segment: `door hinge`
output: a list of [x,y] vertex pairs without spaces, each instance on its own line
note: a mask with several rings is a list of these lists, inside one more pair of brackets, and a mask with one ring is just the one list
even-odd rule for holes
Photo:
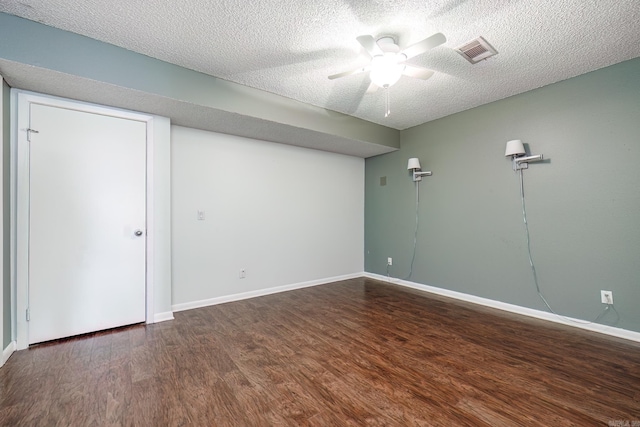
[[25,131],[27,131],[27,139],[30,143],[31,141],[31,133],[38,133],[40,132],[34,129],[29,128]]
[[28,307],[26,310],[26,321],[30,321],[30,310]]

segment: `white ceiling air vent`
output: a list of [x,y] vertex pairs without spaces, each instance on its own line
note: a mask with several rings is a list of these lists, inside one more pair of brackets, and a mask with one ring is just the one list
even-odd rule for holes
[[455,49],[459,53],[466,59],[473,64],[486,59],[497,54],[498,53],[483,37],[479,37]]

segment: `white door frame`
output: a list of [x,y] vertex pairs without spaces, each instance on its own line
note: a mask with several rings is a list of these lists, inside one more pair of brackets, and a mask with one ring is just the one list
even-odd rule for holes
[[15,315],[16,327],[16,342],[18,350],[28,348],[28,324],[26,316],[28,306],[29,228],[29,150],[27,138],[27,130],[29,126],[29,107],[32,103],[145,122],[147,130],[146,153],[146,270],[146,324],[154,322],[154,221],[154,169],[154,149],[153,116],[114,108],[101,106],[18,90],[16,90],[17,97],[16,134],[12,139],[16,154],[13,159],[16,163],[16,214],[15,218],[16,256],[16,311]]
[[[0,346],[2,350],[0,357],[0,367],[4,365],[5,361],[4,332],[4,288],[0,294],[0,340]],[[0,133],[4,132],[4,126],[9,126],[9,123],[2,123],[5,116],[3,108],[4,104],[3,100],[4,90],[5,90],[3,77],[0,74]],[[3,144],[0,144],[0,176],[4,176],[3,165],[4,165],[3,156],[4,151],[3,148]],[[4,244],[0,250],[0,260],[2,260],[2,267],[0,267],[0,274],[3,278],[4,268]],[[4,184],[3,182],[0,189],[0,200],[4,201]],[[0,223],[4,224],[4,208],[3,211],[0,215]],[[1,142],[4,136],[0,136],[0,140]],[[0,182],[4,181],[0,178]],[[7,346],[10,347],[11,343]]]

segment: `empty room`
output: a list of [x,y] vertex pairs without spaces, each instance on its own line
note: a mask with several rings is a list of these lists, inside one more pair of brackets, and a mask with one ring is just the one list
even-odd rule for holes
[[473,0],[187,1],[5,0],[0,3],[0,96],[2,228],[0,314],[0,426],[640,426],[640,10],[638,0]]

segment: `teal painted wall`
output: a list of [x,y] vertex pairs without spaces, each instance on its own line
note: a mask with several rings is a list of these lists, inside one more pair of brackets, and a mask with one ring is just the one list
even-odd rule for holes
[[3,274],[2,280],[3,302],[2,312],[3,318],[2,345],[2,349],[6,348],[11,341],[11,293],[10,270],[10,188],[9,180],[10,162],[10,89],[6,82],[2,81],[2,100],[3,106],[2,110],[3,114],[2,121],[2,141],[3,159],[2,174],[3,198],[2,202],[3,214],[3,226],[2,230],[3,238],[3,266],[2,270]]
[[[405,278],[409,271],[413,245],[415,189],[406,168],[409,157],[419,157],[424,170],[433,170],[433,176],[424,179],[420,187],[420,227],[412,281],[531,308],[545,310],[535,291],[527,256],[518,179],[504,153],[506,141],[521,138],[533,154],[543,154],[549,161],[531,164],[524,174],[526,201],[532,241],[531,245],[542,291],[554,309],[564,315],[592,321],[601,311],[600,289],[612,290],[619,320],[610,312],[600,322],[640,332],[640,93],[640,58],[629,61],[412,128],[401,133],[401,151],[365,160],[365,271],[385,275],[387,256],[393,257],[391,276]],[[380,186],[380,178],[385,176],[388,184]]]

